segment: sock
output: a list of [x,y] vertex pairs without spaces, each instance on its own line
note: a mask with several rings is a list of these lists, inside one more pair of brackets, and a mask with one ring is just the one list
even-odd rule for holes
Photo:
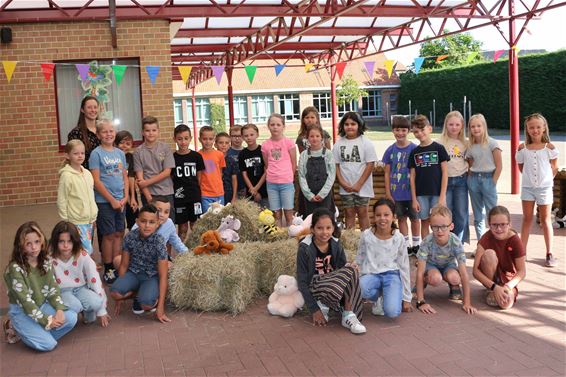
[[406,245],[409,245],[409,236],[407,235],[405,235],[404,238]]
[[419,236],[413,236],[412,239],[412,243],[413,247],[415,246],[419,246],[421,242],[421,237]]
[[110,269],[114,269],[114,268],[112,263],[104,263],[104,270],[107,271]]
[[345,318],[349,316],[350,315],[354,314],[353,311],[348,311],[344,310],[342,313],[342,317]]

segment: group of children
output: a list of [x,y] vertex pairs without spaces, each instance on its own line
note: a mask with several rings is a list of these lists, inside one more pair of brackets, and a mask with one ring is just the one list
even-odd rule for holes
[[[57,206],[62,221],[54,227],[49,243],[35,222],[22,224],[15,238],[13,254],[5,274],[10,300],[10,325],[28,346],[41,350],[53,349],[57,340],[74,326],[79,312],[86,323],[98,320],[104,328],[109,322],[105,293],[92,254],[92,240],[96,222],[103,267],[102,280],[108,285],[118,313],[123,300],[133,298],[133,313],[155,312],[161,323],[170,321],[165,312],[168,264],[171,259],[171,246],[180,254],[189,251],[182,241],[194,224],[213,202],[224,203],[246,198],[273,210],[278,224],[291,224],[295,193],[294,179],[297,166],[302,215],[313,214],[311,234],[301,241],[297,255],[297,276],[300,290],[317,326],[326,324],[330,309],[342,311],[342,324],[354,333],[366,332],[361,320],[363,299],[373,301],[372,314],[394,317],[411,308],[412,295],[416,295],[418,309],[426,314],[436,312],[424,299],[424,287],[448,281],[451,299],[462,299],[465,312],[473,314],[462,242],[468,242],[468,193],[472,203],[478,245],[473,274],[489,291],[486,300],[491,305],[509,309],[517,298],[517,285],[525,275],[525,249],[535,201],[539,205],[547,249],[547,265],[552,265],[550,214],[552,176],[556,173],[557,152],[549,142],[547,121],[538,113],[526,119],[526,142],[516,154],[524,175],[522,199],[525,216],[520,240],[511,228],[509,211],[496,205],[496,184],[501,172],[501,152],[496,141],[488,136],[485,118],[478,113],[469,120],[469,142],[464,139],[464,119],[458,111],[447,114],[440,142],[431,141],[432,127],[423,115],[410,120],[394,116],[392,128],[396,141],[384,153],[386,195],[373,205],[374,219],[371,228],[368,212],[369,200],[374,197],[372,173],[378,159],[372,142],[364,134],[367,125],[357,112],[345,113],[339,124],[340,138],[330,150],[330,136],[322,129],[317,109],[309,107],[301,114],[301,127],[296,143],[284,136],[284,117],[272,113],[267,124],[271,137],[260,146],[257,142],[260,130],[253,124],[231,127],[229,133],[215,134],[213,127],[203,126],[198,133],[202,148],[198,153],[190,149],[192,135],[188,126],[179,124],[173,132],[177,150],[173,153],[167,144],[159,140],[159,121],[150,115],[142,120],[144,143],[132,151],[133,137],[126,130],[116,133],[110,120],[97,120],[96,99],[88,96],[82,103],[79,124],[71,133],[78,137],[65,145],[65,164],[60,172]],[[337,236],[332,186],[338,179],[347,228],[353,228],[357,217],[362,232],[357,260],[349,265]],[[409,273],[409,254],[416,254],[418,261],[416,285],[411,293]],[[410,130],[419,141],[417,146],[406,139]],[[411,222],[412,245],[410,245],[407,219]],[[96,126],[96,143],[92,138],[92,124]],[[297,165],[296,145],[301,153]],[[130,230],[124,238],[126,224]]]

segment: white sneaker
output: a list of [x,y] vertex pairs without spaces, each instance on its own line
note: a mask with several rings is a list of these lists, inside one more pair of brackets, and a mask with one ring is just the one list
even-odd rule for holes
[[358,319],[354,313],[342,318],[342,326],[349,329],[353,334],[361,334],[366,333],[366,329],[364,325],[362,325],[360,321]]
[[377,300],[372,306],[372,307],[371,311],[373,315],[378,316],[384,316],[383,301],[383,296],[379,296]]
[[324,317],[327,322],[329,321],[329,307],[325,305],[320,301],[317,301],[317,303]]

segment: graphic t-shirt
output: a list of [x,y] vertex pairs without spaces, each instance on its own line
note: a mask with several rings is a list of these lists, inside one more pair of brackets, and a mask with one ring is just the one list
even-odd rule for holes
[[329,253],[322,253],[315,244],[315,247],[317,251],[317,255],[315,261],[315,268],[317,272],[319,275],[323,275],[333,271],[332,262],[332,255]]
[[[239,166],[239,170],[242,172],[246,172],[248,178],[253,186],[257,185],[264,173],[264,168],[265,168],[261,145],[257,145],[259,146],[254,150],[249,150],[248,148],[244,148],[240,153],[238,162]],[[265,183],[260,187],[259,191],[263,199],[267,197],[267,193],[266,184]]]
[[446,245],[438,245],[435,240],[433,234],[429,234],[422,242],[419,248],[417,255],[418,260],[424,260],[438,267],[442,268],[453,262],[458,264],[467,262],[463,246],[460,240],[454,233],[450,233],[450,237]]
[[[349,139],[342,137],[335,143],[333,150],[334,160],[339,166],[341,175],[350,185],[354,185],[362,175],[368,163],[377,161],[377,157],[373,143],[363,135],[353,139]],[[374,198],[373,181],[371,173],[357,194],[362,197]],[[340,195],[351,195],[352,193],[347,192],[340,185]]]
[[291,158],[290,157],[290,150],[297,148],[290,138],[284,138],[276,141],[269,139],[262,144],[262,151],[268,163],[267,174],[266,180],[270,183],[279,184],[283,184],[292,183],[294,180]]
[[202,156],[196,152],[191,150],[186,154],[180,154],[176,152],[173,154],[175,162],[175,168],[171,171],[174,187],[174,193],[175,203],[201,202],[201,191],[197,176],[197,172],[204,170],[205,168],[204,162]]
[[436,142],[432,142],[429,146],[418,146],[412,150],[409,156],[409,168],[415,168],[415,187],[417,196],[422,196],[429,195],[436,196],[440,195],[442,175],[441,163],[450,159],[444,147]]
[[465,157],[466,149],[466,145],[459,140],[455,139],[448,138],[443,145],[448,153],[450,159],[448,163],[448,177],[457,177],[461,176],[466,173],[468,169],[468,165]]
[[[124,182],[123,173],[126,166],[126,161],[125,154],[119,149],[113,147],[111,151],[108,151],[99,146],[92,151],[89,161],[89,166],[91,170],[99,170],[100,179],[107,190],[116,200],[120,200],[124,198]],[[95,188],[95,201],[98,203],[108,203],[108,202]]]
[[215,197],[224,196],[224,191],[222,179],[222,169],[226,167],[224,155],[222,152],[213,149],[208,151],[202,149],[197,153],[200,153],[203,159],[205,168],[201,176],[201,192],[202,196],[211,197]]
[[237,186],[237,190],[239,191],[245,188],[245,184],[241,175],[239,165],[239,155],[242,150],[238,150],[231,148],[226,152],[226,171],[230,176],[230,180],[232,175],[237,175],[237,179],[238,181]]
[[406,147],[398,147],[396,143],[393,143],[385,152],[382,160],[384,164],[390,165],[390,191],[395,201],[407,201],[412,200],[410,186],[410,172],[408,166],[408,161],[410,153],[417,146],[413,143],[409,143]]

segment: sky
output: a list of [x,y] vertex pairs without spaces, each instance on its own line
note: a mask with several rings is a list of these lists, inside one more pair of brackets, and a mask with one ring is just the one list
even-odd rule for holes
[[[530,49],[544,49],[550,52],[562,49],[566,49],[566,38],[561,33],[560,29],[564,30],[563,24],[566,19],[566,5],[546,12],[538,19],[533,19],[528,23],[527,28],[530,32],[525,31],[519,40],[518,47],[523,50]],[[492,26],[482,28],[471,31],[470,34],[476,39],[483,42],[482,49],[484,51],[508,49],[506,42],[496,28]],[[416,45],[394,51],[386,52],[387,58],[397,60],[407,66],[411,65],[415,57],[418,57],[419,53],[420,45]],[[508,27],[508,23],[506,22],[501,24],[503,30],[507,33]],[[522,25],[523,21],[516,21],[516,29]]]

